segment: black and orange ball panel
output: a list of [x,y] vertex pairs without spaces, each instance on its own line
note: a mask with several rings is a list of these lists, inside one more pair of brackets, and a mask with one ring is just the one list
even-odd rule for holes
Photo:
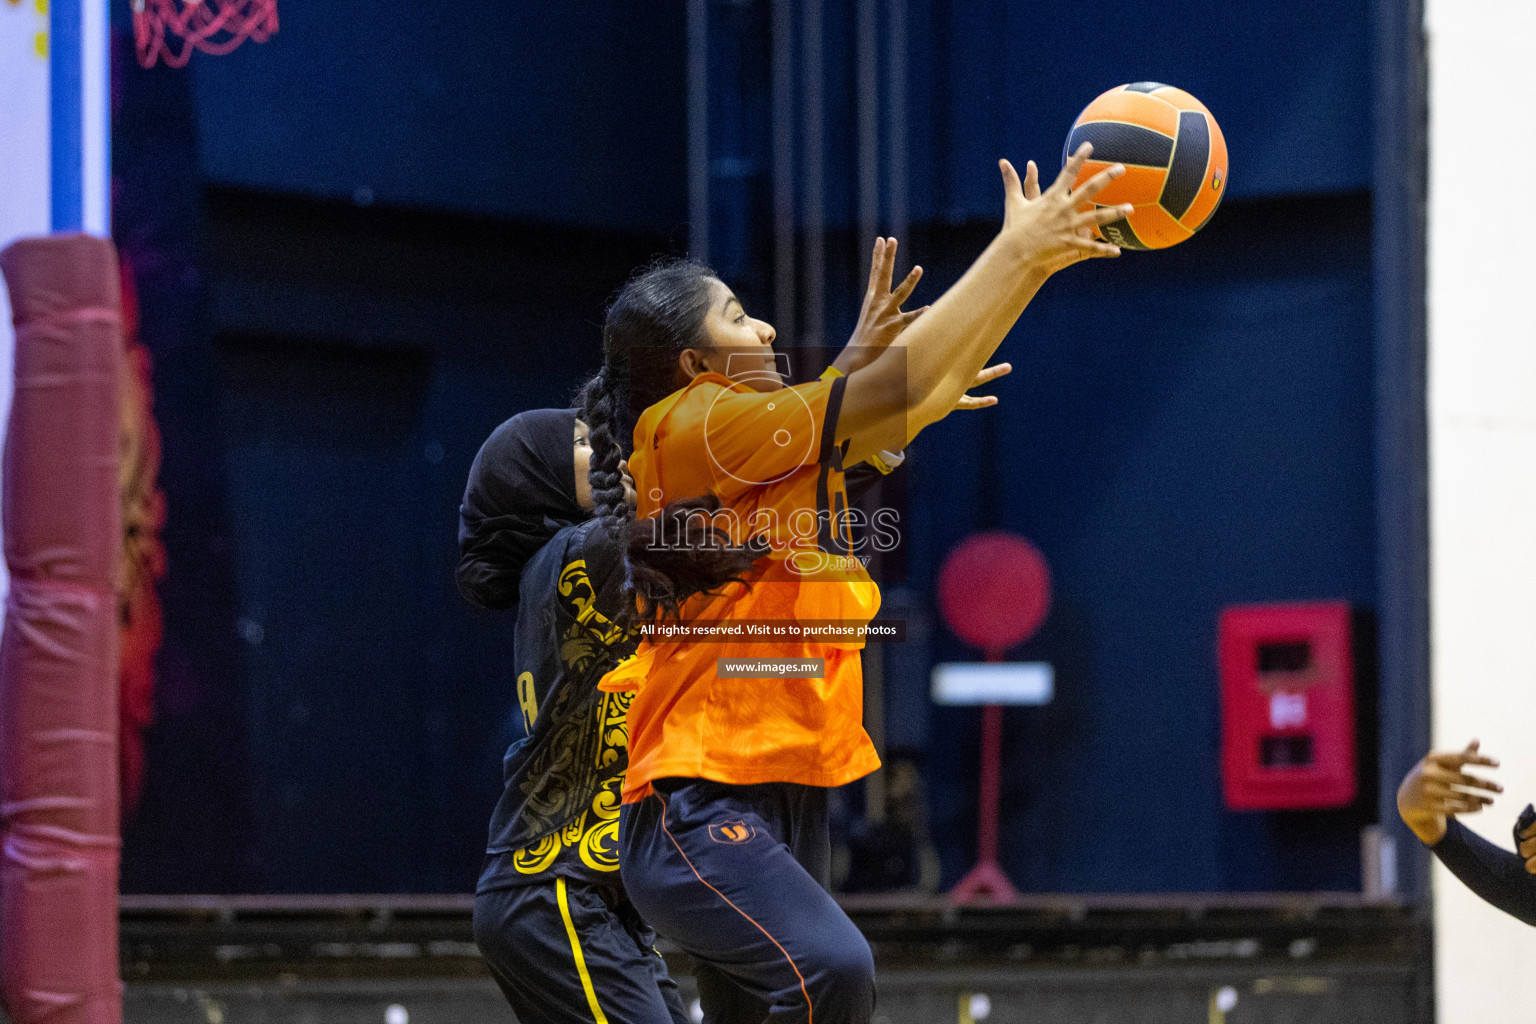
[[1184,241],[1205,225],[1218,207],[1226,187],[1228,156],[1225,140],[1217,122],[1200,101],[1180,88],[1153,82],[1139,82],[1121,86],[1100,95],[1083,110],[1072,127],[1064,149],[1063,162],[1085,141],[1093,144],[1092,156],[1084,165],[1075,184],[1080,185],[1097,172],[1118,162],[1126,166],[1126,174],[1108,186],[1094,201],[1100,205],[1132,204],[1136,209],[1129,217],[1099,227],[1097,236],[1127,249],[1162,249]]

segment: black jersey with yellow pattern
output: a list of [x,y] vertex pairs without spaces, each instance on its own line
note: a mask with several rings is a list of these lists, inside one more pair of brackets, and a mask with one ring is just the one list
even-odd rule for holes
[[598,521],[563,528],[527,564],[521,582],[513,661],[518,721],[524,734],[511,744],[503,760],[504,790],[491,819],[486,863],[477,888],[481,891],[547,880],[555,875],[572,879],[616,881],[618,820],[623,773],[627,763],[626,694],[608,694],[597,689],[598,679],[635,648],[635,637],[615,624],[622,599],[622,564],[619,549]]

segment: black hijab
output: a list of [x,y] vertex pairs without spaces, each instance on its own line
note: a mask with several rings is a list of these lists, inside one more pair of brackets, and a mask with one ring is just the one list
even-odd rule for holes
[[517,414],[500,425],[482,446],[473,463],[460,512],[459,541],[461,554],[456,573],[459,590],[468,601],[488,609],[507,609],[518,603],[519,584],[526,562],[559,530],[589,517],[576,501],[573,448],[576,411],[572,409],[539,409]]

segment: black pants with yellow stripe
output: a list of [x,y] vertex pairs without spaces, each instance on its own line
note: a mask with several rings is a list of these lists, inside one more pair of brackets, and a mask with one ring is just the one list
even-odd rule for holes
[[474,938],[521,1024],[691,1024],[678,991],[654,945],[654,936],[619,889],[556,878],[477,894],[473,916]]

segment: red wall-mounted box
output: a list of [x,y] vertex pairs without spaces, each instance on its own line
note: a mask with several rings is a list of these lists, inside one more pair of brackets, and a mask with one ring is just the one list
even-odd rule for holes
[[1220,614],[1218,647],[1221,693],[1223,791],[1226,804],[1232,810],[1318,809],[1349,805],[1356,796],[1355,669],[1351,607],[1346,602],[1319,602],[1228,607]]

